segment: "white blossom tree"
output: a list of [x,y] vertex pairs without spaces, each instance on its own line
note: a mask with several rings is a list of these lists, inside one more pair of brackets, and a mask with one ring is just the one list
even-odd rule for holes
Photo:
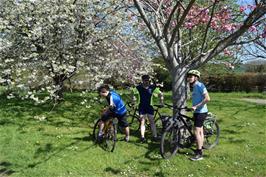
[[[0,53],[2,77],[1,82],[7,83],[10,87],[25,91],[25,96],[33,99],[38,102],[43,102],[51,98],[56,100],[62,98],[63,84],[66,80],[70,80],[75,74],[83,74],[83,77],[88,84],[88,89],[93,89],[99,83],[115,74],[116,79],[125,80],[125,79],[134,80],[136,75],[142,72],[147,72],[151,71],[150,63],[139,49],[141,47],[133,35],[124,35],[123,33],[127,20],[125,13],[123,4],[118,4],[114,1],[86,0],[48,0],[44,1],[36,0],[24,0],[20,1],[12,0],[2,0],[0,14]],[[41,92],[49,92],[48,96],[41,100],[36,95]]]

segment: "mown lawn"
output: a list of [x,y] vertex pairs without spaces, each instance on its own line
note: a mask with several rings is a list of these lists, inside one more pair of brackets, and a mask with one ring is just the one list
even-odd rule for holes
[[[0,109],[0,176],[34,177],[85,176],[91,177],[110,176],[156,176],[160,177],[173,176],[187,176],[191,177],[199,176],[203,177],[208,176],[212,177],[217,176],[261,177],[266,175],[266,105],[261,105],[242,101],[241,98],[266,98],[265,94],[227,93],[211,93],[211,102],[208,104],[209,110],[217,115],[221,131],[220,144],[212,150],[205,151],[205,157],[203,161],[193,162],[188,159],[192,153],[192,149],[187,149],[185,154],[178,154],[170,160],[166,160],[162,159],[159,153],[159,144],[150,141],[144,144],[139,143],[139,139],[138,134],[133,134],[129,143],[122,141],[123,135],[119,134],[119,140],[116,148],[113,153],[107,152],[92,142],[92,130],[94,122],[97,118],[101,108],[98,104],[91,107],[88,105],[94,100],[92,95],[80,96],[78,93],[66,94],[64,102],[52,109],[53,105],[36,105],[30,101],[14,99],[7,100],[5,97],[1,96]],[[81,104],[84,98],[87,98],[87,107]],[[171,97],[168,94],[167,99]]]

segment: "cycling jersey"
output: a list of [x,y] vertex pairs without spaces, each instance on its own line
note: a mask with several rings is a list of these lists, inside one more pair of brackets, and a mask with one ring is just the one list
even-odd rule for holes
[[[208,93],[207,92],[207,90],[204,84],[198,81],[195,81],[197,82],[193,85],[192,100],[192,105],[194,106],[198,104],[204,100],[205,98],[204,94]],[[207,105],[205,104],[203,105],[199,107],[197,107],[196,111],[195,109],[195,113],[206,113],[208,112]]]
[[118,115],[123,115],[127,112],[126,107],[124,103],[119,94],[114,91],[110,91],[107,97],[106,98],[109,105],[113,107],[113,109],[111,111]]
[[138,99],[138,104],[143,106],[148,105],[153,105],[154,100],[154,96],[156,96],[157,97],[160,92],[159,88],[154,85],[150,85],[148,88],[144,88],[142,84],[139,85],[135,88],[133,90],[134,95],[137,95],[138,96],[137,101]]

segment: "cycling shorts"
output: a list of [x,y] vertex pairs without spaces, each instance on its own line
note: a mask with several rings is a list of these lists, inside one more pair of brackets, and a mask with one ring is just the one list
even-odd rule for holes
[[105,122],[106,121],[112,118],[115,118],[115,116],[118,120],[118,125],[122,127],[128,127],[129,125],[127,121],[127,117],[126,113],[122,115],[114,114],[116,113],[108,111],[106,112],[102,115],[101,120]]
[[193,114],[194,120],[194,126],[197,127],[202,127],[203,125],[203,123],[207,116],[207,113],[195,113]]
[[145,105],[146,106],[139,105],[139,115],[143,115],[148,114],[153,115],[154,114],[154,110],[152,106],[148,105],[147,106]]

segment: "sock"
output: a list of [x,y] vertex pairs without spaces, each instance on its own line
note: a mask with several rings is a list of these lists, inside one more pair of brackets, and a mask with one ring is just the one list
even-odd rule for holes
[[103,131],[99,131],[98,136],[102,136],[103,135]]
[[141,132],[141,137],[144,138],[145,129],[145,125],[142,126],[142,124],[140,128]]

